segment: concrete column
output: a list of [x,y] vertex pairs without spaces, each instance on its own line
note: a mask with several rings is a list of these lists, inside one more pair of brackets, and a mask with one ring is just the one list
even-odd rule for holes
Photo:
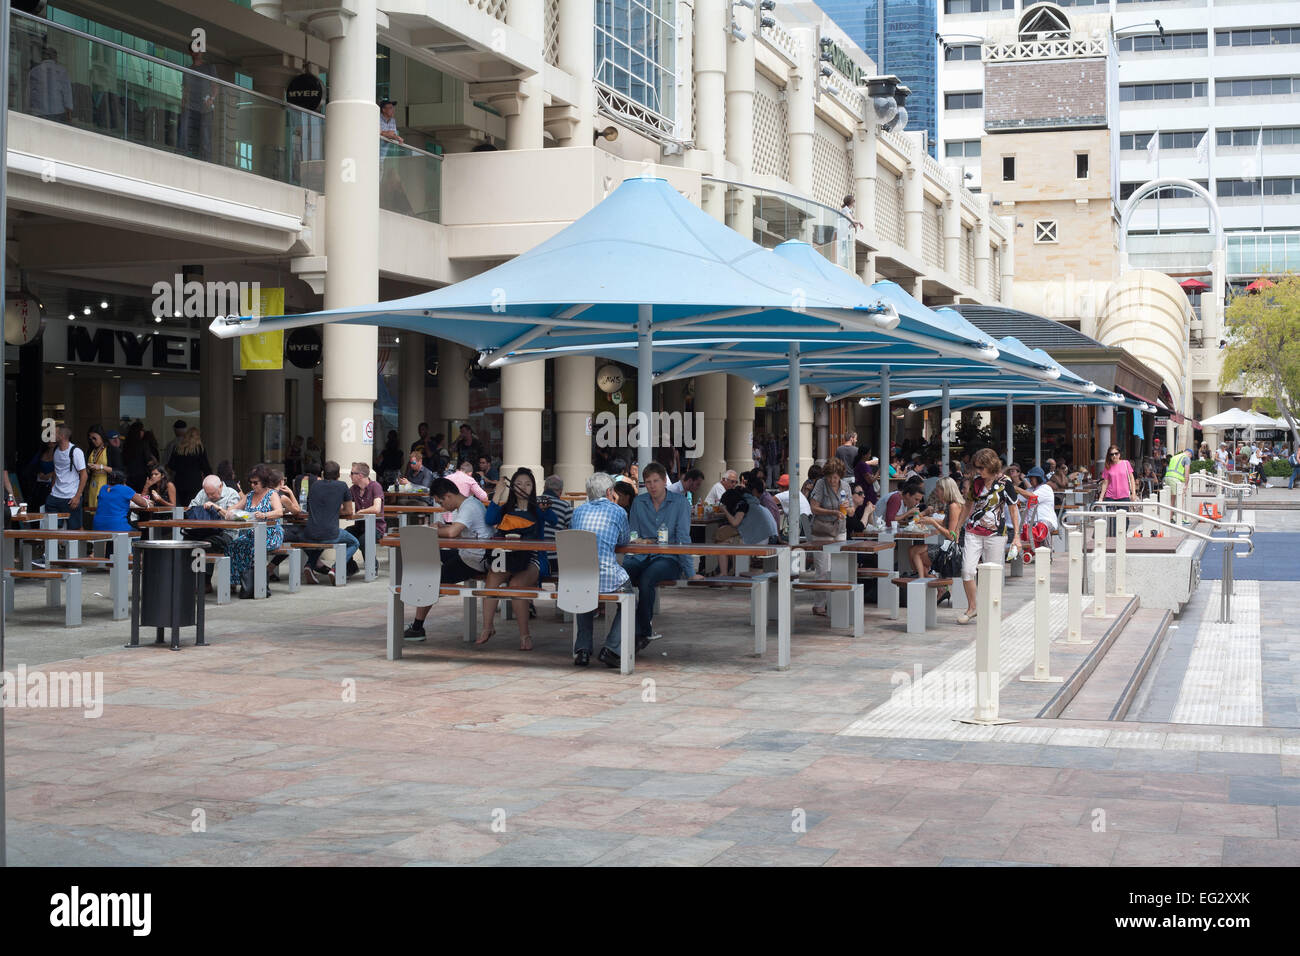
[[[1220,411],[1220,396],[1218,392],[1213,390],[1208,390],[1202,393],[1202,420],[1217,415]],[[1205,427],[1203,431],[1203,439],[1208,445],[1212,454],[1217,451],[1218,445],[1222,439],[1219,429],[1214,427]],[[1163,440],[1168,441],[1172,438],[1172,420]]]
[[1014,291],[1016,223],[1014,217],[1001,217],[1008,237],[1001,249],[1000,257],[1001,291],[999,301],[1003,304],[1010,306],[1014,303],[1013,295]]
[[[350,6],[313,21],[313,28],[330,42],[330,101],[326,107],[325,250],[329,267],[323,308],[330,309],[374,303],[378,298],[378,108],[375,101],[376,0],[353,0]],[[368,429],[373,436],[374,403],[377,395],[378,330],[374,327],[327,324],[323,331],[323,394],[325,405],[324,457],[338,461],[344,468],[353,461],[371,462],[375,448],[365,440]]]
[[[688,162],[694,167],[716,177],[723,169],[725,138],[724,122],[725,80],[727,69],[727,12],[730,5],[724,0],[696,0],[694,19],[693,47],[696,123],[693,136],[696,148],[688,155]],[[701,207],[719,221],[725,221],[725,188],[704,185]]]
[[817,461],[824,462],[830,458],[831,454],[829,431],[829,405],[826,401],[824,396],[817,396],[813,398],[816,440],[816,449],[815,456]]
[[907,139],[909,150],[906,169],[903,174],[903,204],[905,249],[919,260],[923,257],[923,218],[925,209],[924,192],[924,174],[922,165],[923,145],[925,133],[908,131],[903,134]]
[[470,359],[469,350],[447,340],[439,340],[438,348],[439,354],[438,393],[439,414],[434,432],[445,431],[448,449],[458,437],[457,430],[469,418],[469,384],[464,371]]
[[817,40],[814,30],[797,29],[791,31],[797,45],[796,66],[791,72],[786,89],[787,122],[790,153],[790,181],[797,192],[811,196],[813,189],[813,143],[815,132],[815,98],[819,64]]
[[[243,437],[241,465],[245,468],[263,460],[263,414],[285,414],[285,377],[283,369],[269,370],[252,370],[247,372],[244,398],[248,411],[249,426]],[[283,454],[271,454],[265,464],[282,465]],[[286,422],[282,432],[286,443],[291,437],[291,426]],[[217,462],[209,455],[214,466]],[[360,460],[370,461],[369,457]]]
[[[399,399],[398,422],[399,437],[404,448],[418,438],[418,424],[427,421],[426,394],[425,335],[402,330],[399,345]],[[431,435],[440,430],[432,427]]]
[[[877,129],[872,108],[868,99],[864,94],[865,111],[863,119],[858,122],[853,137],[852,170],[857,217],[863,224],[864,228],[861,234],[869,238],[875,236],[875,218],[877,159]],[[864,282],[874,281],[874,260],[861,264],[870,275],[864,275]]]
[[726,468],[725,453],[725,425],[728,408],[727,395],[727,377],[725,373],[713,373],[696,378],[695,409],[704,415],[704,427],[702,456],[693,464],[704,472],[707,487],[711,487]]
[[814,448],[813,444],[814,432],[814,399],[808,386],[801,386],[798,391],[800,433],[799,434],[799,459],[800,475],[806,476],[814,461]]
[[[517,112],[506,115],[506,149],[541,149],[544,145],[544,91],[540,74],[519,81],[519,103]],[[539,49],[545,32],[545,6],[537,0],[508,0],[506,24],[528,38],[536,39]],[[590,72],[579,78],[579,86],[590,86]],[[587,49],[592,49],[591,31],[587,35]]]
[[281,0],[252,0],[251,7],[252,11],[259,14],[278,21],[282,20],[282,5]]
[[974,284],[977,291],[983,296],[989,296],[991,288],[990,276],[989,225],[990,206],[987,194],[980,194],[976,197],[979,208],[974,237]]
[[554,374],[554,400],[557,460],[554,472],[562,478],[566,491],[581,491],[591,471],[591,435],[587,430],[587,423],[594,413],[595,358],[590,356],[569,356],[555,359]]
[[[753,148],[753,104],[755,88],[755,39],[756,31],[755,10],[736,5],[729,5],[732,16],[746,36],[746,40],[727,39],[725,84],[726,100],[726,128],[725,159],[734,166],[736,180],[747,183],[752,182]],[[733,193],[727,212],[726,223],[747,238],[753,236],[753,196],[749,190],[739,190]]]
[[590,79],[594,74],[594,4],[588,0],[559,0],[558,46],[557,57],[559,68],[577,78],[576,122],[572,126],[570,139],[560,141],[560,145],[591,147],[595,110],[594,87]]
[[221,460],[235,458],[233,385],[234,373],[234,350],[238,348],[238,341],[222,340],[204,331],[200,354],[200,395],[201,431],[206,451],[213,467]]
[[753,469],[754,395],[751,383],[739,376],[727,375],[726,467],[734,469],[739,473]]
[[948,193],[943,206],[942,224],[944,255],[944,271],[955,277],[960,277],[961,269],[961,243],[962,239],[960,185],[961,169],[957,168],[947,170],[951,178],[948,187]]
[[543,478],[541,446],[541,413],[544,406],[545,388],[545,371],[544,360],[504,366],[501,377],[501,399],[503,415],[503,448],[501,474],[507,476],[520,467],[531,468],[539,486]]

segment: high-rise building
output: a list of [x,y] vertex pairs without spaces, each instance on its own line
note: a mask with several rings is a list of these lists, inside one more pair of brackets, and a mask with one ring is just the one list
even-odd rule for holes
[[938,104],[937,93],[938,50],[935,41],[937,0],[821,0],[819,5],[875,63],[879,73],[896,75],[912,91],[907,99],[908,129],[926,131],[928,151],[936,157]]

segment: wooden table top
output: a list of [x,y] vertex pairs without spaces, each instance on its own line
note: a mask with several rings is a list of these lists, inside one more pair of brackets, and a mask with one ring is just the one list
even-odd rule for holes
[[[617,547],[615,552],[623,554],[674,554],[697,555],[762,556],[774,554],[782,545],[753,545],[661,544],[657,542],[637,542]],[[558,544],[553,540],[519,539],[478,539],[454,537],[442,537],[439,542],[440,547],[473,550],[514,550],[555,552]],[[390,547],[399,547],[399,538],[389,535],[380,540],[380,545]]]
[[245,529],[250,528],[259,523],[265,525],[272,523],[267,521],[245,520],[203,520],[181,519],[158,519],[139,523],[141,527],[150,528],[156,527],[161,528],[202,529],[206,528],[221,529]]
[[28,540],[66,540],[89,541],[112,541],[115,534],[126,534],[132,538],[141,538],[141,533],[137,531],[121,532],[84,530],[24,529],[6,529],[3,536],[7,539]]
[[71,515],[68,513],[42,513],[31,512],[10,517],[10,521],[16,523],[39,523],[49,517],[53,516],[59,519],[67,519]]
[[[441,507],[434,505],[385,505],[383,510],[385,515],[392,514],[398,515],[403,514],[423,514],[442,513],[446,510]],[[360,518],[364,516],[356,516]]]

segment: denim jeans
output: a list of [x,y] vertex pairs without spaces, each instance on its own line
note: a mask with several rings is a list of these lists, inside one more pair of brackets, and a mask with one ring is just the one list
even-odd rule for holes
[[[597,612],[593,611],[576,615],[576,639],[574,647],[574,653],[585,650],[589,653],[593,650],[593,634],[595,617]],[[615,654],[621,654],[621,637],[620,630],[622,609],[620,605],[615,605],[616,610],[603,646]],[[633,589],[630,580],[620,588],[621,592],[631,593]]]
[[52,495],[46,498],[45,507],[47,513],[69,513],[66,525],[66,530],[82,530],[82,509],[80,505],[75,509],[70,507],[70,499],[64,498],[57,498]]
[[1293,470],[1288,483],[1288,489],[1293,489],[1297,475],[1300,475],[1300,466],[1293,466]]
[[[359,547],[356,537],[347,530],[340,529],[334,542],[320,542],[324,543],[342,543],[346,545],[346,562],[350,562]],[[307,566],[314,569],[318,563],[322,552],[318,550],[308,550],[306,554]]]
[[636,612],[636,638],[652,636],[652,619],[658,585],[661,581],[678,579],[681,574],[681,565],[676,557],[660,555],[630,555],[625,559],[623,567],[638,592]]

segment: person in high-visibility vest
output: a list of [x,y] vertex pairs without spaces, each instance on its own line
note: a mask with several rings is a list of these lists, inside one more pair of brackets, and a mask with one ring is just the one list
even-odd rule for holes
[[1182,507],[1183,498],[1182,496],[1192,452],[1190,448],[1179,452],[1171,457],[1163,480],[1170,489],[1170,502],[1175,508]]

